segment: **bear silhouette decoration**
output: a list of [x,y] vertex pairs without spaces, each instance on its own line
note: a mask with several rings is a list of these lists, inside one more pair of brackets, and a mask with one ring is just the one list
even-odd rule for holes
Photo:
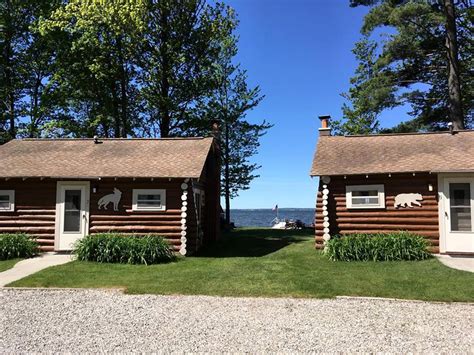
[[403,194],[399,194],[395,197],[394,208],[405,207],[409,206],[407,207],[413,208],[413,204],[414,204],[421,207],[421,203],[417,201],[422,201],[423,199],[422,195],[419,193],[401,193]]

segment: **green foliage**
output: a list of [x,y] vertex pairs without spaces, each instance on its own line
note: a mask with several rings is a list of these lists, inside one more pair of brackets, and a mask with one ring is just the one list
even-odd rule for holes
[[[448,68],[455,59],[448,60],[446,42],[447,34],[445,9],[441,2],[421,0],[398,1],[386,0],[351,0],[351,6],[370,6],[371,8],[364,20],[362,31],[363,37],[355,46],[354,52],[360,64],[351,82],[352,86],[348,93],[342,95],[350,102],[343,106],[344,120],[336,124],[336,131],[340,134],[362,134],[379,132],[379,122],[378,117],[383,110],[407,104],[411,106],[412,119],[391,130],[384,129],[384,133],[393,132],[444,130],[448,122],[453,120],[450,109],[452,105],[452,92],[448,88],[448,78],[453,77]],[[473,126],[474,78],[472,72],[474,53],[474,48],[472,39],[474,12],[467,1],[457,1],[455,5],[455,19],[457,42],[459,49],[459,74],[461,83],[462,105],[464,116],[458,119],[468,127]]]
[[51,81],[68,100],[63,102],[65,113],[45,129],[47,135],[60,136],[66,135],[81,136],[92,136],[96,134],[107,137],[124,137],[133,134],[135,128],[140,125],[137,108],[140,104],[136,80],[138,49],[138,42],[144,26],[142,19],[144,10],[144,1],[139,0],[123,1],[93,1],[69,0],[58,7],[39,22],[38,29],[43,36],[49,36],[59,47],[55,60],[55,71]]
[[222,45],[231,38],[237,24],[236,16],[232,8],[218,2],[214,6],[203,0],[165,0],[163,1],[150,1],[146,10],[146,35],[141,45],[140,62],[141,73],[139,79],[142,86],[142,94],[146,103],[146,113],[148,118],[145,130],[151,136],[159,134],[163,137],[183,134],[190,125],[189,120],[194,107],[201,101],[212,95],[213,90],[217,89],[216,75],[219,76],[218,60],[221,55]]
[[337,120],[333,121],[333,128],[336,135],[369,134],[378,131],[379,123],[377,118],[381,111],[380,104],[381,99],[386,101],[385,105],[391,106],[387,101],[392,100],[394,95],[393,90],[386,82],[388,78],[377,77],[374,75],[376,58],[377,43],[367,37],[356,44],[353,52],[359,62],[356,72],[356,76],[351,79],[352,86],[348,92],[341,95],[346,99],[351,102],[351,106],[344,103],[342,108],[344,120]]
[[40,18],[49,14],[58,4],[60,0],[5,0],[0,3],[0,144],[17,136],[35,137],[39,135],[44,126],[58,116],[57,95],[56,87],[50,81],[54,68],[54,55],[55,49],[50,36],[41,36],[35,29]]
[[32,257],[38,253],[38,246],[37,242],[31,239],[28,235],[24,234],[0,234],[0,260],[5,260],[19,258],[27,258]]
[[172,261],[176,258],[169,245],[162,237],[148,235],[142,236],[129,236],[111,233],[101,233],[103,234],[90,235],[79,240],[75,246],[74,252],[77,256],[77,259],[83,261],[93,261],[103,263],[116,263],[143,264],[147,265],[168,262]]
[[373,235],[367,234],[356,234],[341,236],[337,236],[329,240],[326,245],[325,252],[330,259],[336,261],[384,261],[407,260],[423,260],[428,258],[432,255],[427,251],[428,243],[423,237],[406,232],[394,232],[396,233],[378,234]]
[[95,135],[107,137],[155,136],[183,135],[183,125],[188,119],[190,109],[195,106],[197,101],[209,95],[215,87],[214,65],[220,53],[221,45],[236,27],[237,23],[233,9],[221,3],[209,3],[204,0],[158,1],[133,0],[121,1],[44,0],[34,1],[5,0],[0,7],[0,143],[19,136],[38,137],[91,137]]
[[18,136],[45,137],[157,137],[208,134],[211,121],[219,120],[225,134],[221,142],[224,154],[225,172],[223,178],[226,196],[236,197],[239,190],[247,189],[251,181],[259,175],[253,174],[260,166],[249,162],[259,147],[259,139],[270,126],[266,122],[254,124],[244,120],[246,112],[257,106],[263,98],[258,87],[248,88],[246,71],[231,63],[237,52],[235,30],[238,24],[234,9],[220,2],[208,2],[204,0],[131,0],[109,1],[98,0],[36,1],[7,0],[0,8],[0,25],[7,30],[1,32],[0,47],[0,143]]

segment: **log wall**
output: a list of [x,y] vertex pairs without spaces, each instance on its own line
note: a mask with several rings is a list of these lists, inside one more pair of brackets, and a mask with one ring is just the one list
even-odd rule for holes
[[56,181],[48,180],[41,181],[38,179],[27,179],[23,181],[22,179],[6,180],[0,180],[0,190],[15,190],[15,212],[0,212],[0,233],[26,233],[37,239],[40,246],[43,251],[54,251],[56,200]]
[[[140,235],[147,234],[163,236],[173,246],[173,250],[178,251],[181,245],[181,212],[182,202],[181,197],[182,193],[181,186],[185,179],[174,179],[171,181],[166,180],[144,181],[133,181],[119,180],[97,181],[91,182],[90,209],[89,231],[91,235],[107,232],[116,232],[128,235]],[[166,189],[166,211],[132,211],[132,193],[133,189]],[[108,210],[98,209],[98,200],[107,194],[112,193],[114,188],[116,188],[122,191],[122,197],[120,203],[119,211],[113,211],[111,204],[108,206]],[[189,240],[193,233],[192,226],[188,225],[188,245],[191,241]],[[191,209],[194,205],[188,204],[187,216],[194,214]],[[96,193],[91,192],[94,185],[98,188]],[[191,196],[191,189],[188,187],[188,196]]]
[[[330,235],[358,233],[373,233],[398,231],[403,230],[424,236],[430,243],[432,252],[439,252],[439,234],[437,180],[436,174],[427,174],[394,174],[390,177],[386,175],[371,175],[367,178],[363,176],[332,177],[328,187],[329,191],[328,200],[328,211]],[[385,193],[385,209],[346,209],[346,185],[371,185],[373,184],[383,184]],[[322,186],[321,181],[317,197],[315,221],[316,243],[316,248],[323,248]],[[394,208],[394,198],[401,193],[420,193],[423,197],[422,206]],[[433,191],[429,191],[429,184],[433,186]]]
[[[182,193],[181,185],[185,179],[144,181],[136,180],[91,180],[89,227],[89,235],[106,232],[117,232],[129,235],[150,234],[163,236],[172,246],[174,251],[179,251],[181,245]],[[8,181],[0,180],[0,190],[15,190],[15,212],[0,212],[0,233],[26,233],[37,239],[42,251],[54,251],[56,199],[57,180],[45,179],[13,179]],[[166,189],[166,211],[132,211],[132,189]],[[196,242],[197,232],[196,213],[194,209],[194,197],[191,183],[189,183],[188,193],[187,220],[186,227],[188,252],[193,253],[198,247]],[[98,199],[112,192],[114,188],[118,188],[122,193],[118,211],[113,211],[112,205],[107,206],[108,210],[98,209]],[[98,191],[93,193],[94,186]]]

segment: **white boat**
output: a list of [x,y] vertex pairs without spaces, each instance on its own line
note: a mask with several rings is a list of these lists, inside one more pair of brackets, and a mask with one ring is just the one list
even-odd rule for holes
[[286,226],[287,222],[285,221],[281,221],[277,216],[272,222],[272,229],[286,229]]
[[272,222],[272,229],[301,229],[305,228],[305,224],[300,220],[296,220],[290,219],[280,220],[277,216]]

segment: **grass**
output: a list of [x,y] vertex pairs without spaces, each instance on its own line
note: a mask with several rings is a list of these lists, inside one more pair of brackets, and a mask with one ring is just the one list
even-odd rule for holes
[[17,259],[1,260],[0,261],[0,272],[1,272],[5,271],[11,268],[18,262],[22,260],[21,258],[15,258]]
[[338,295],[387,297],[439,301],[474,301],[474,274],[447,268],[435,258],[422,261],[361,262],[336,262],[328,260],[322,253],[315,250],[311,231],[286,231],[255,229],[241,229],[229,233],[218,243],[196,256],[183,258],[174,263],[148,266],[140,265],[102,264],[91,262],[74,262],[49,268],[31,276],[13,283],[9,286],[40,287],[75,287],[104,288],[123,287],[130,294],[148,293],[155,294],[191,294],[233,296],[304,297],[333,297]]

